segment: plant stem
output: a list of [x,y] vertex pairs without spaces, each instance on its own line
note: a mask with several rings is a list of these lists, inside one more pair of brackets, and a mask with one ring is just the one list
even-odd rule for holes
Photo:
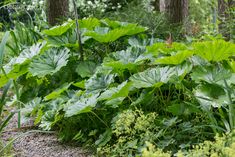
[[90,112],[97,117],[107,128],[109,128],[107,124],[105,124],[107,123],[103,121],[97,114],[92,111]]
[[[21,104],[20,103],[16,103],[18,104],[18,128],[22,127],[21,126],[21,113],[20,108],[21,110]],[[13,82],[16,94],[17,101],[19,101],[19,100],[20,95],[19,97],[19,91],[18,86],[15,80]]]
[[76,29],[77,34],[77,38],[79,46],[80,58],[81,61],[85,60],[84,59],[83,49],[82,45],[81,36],[80,28],[78,20],[79,19],[78,15],[77,8],[75,0],[73,0],[73,4],[75,13]]
[[234,126],[234,122],[233,111],[234,111],[232,98],[231,95],[231,90],[228,85],[226,80],[224,78],[224,82],[228,96],[229,102],[229,117],[230,129],[233,130]]

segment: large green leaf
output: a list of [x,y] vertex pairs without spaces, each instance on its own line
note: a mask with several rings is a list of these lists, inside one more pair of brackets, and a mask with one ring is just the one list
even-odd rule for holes
[[38,43],[33,45],[29,48],[24,49],[20,54],[18,57],[12,58],[8,64],[4,66],[4,67],[8,68],[6,69],[11,68],[12,65],[17,64],[21,64],[25,62],[26,60],[30,60],[31,59],[35,56],[36,56],[41,53],[42,48],[45,46],[46,42],[41,42],[43,43]]
[[104,19],[100,21],[107,26],[112,28],[116,28],[120,27],[124,25],[125,25],[129,24],[125,22],[113,21],[108,19]]
[[106,28],[101,28],[99,27],[92,31],[85,33],[86,36],[89,36],[98,41],[102,43],[106,43],[115,41],[121,37],[124,36],[128,35],[132,35],[140,33],[145,31],[146,29],[146,28],[139,26],[135,24],[130,24],[111,30],[110,30]]
[[87,91],[90,92],[98,93],[104,90],[113,82],[114,82],[114,75],[112,74],[106,74],[98,73],[99,72],[95,73],[90,79],[88,79],[85,85]]
[[110,67],[111,67],[117,72],[124,69],[127,69],[131,71],[138,68],[136,67],[142,64],[146,62],[145,61],[153,59],[149,56],[143,55],[143,53],[141,49],[132,47],[130,47],[126,50],[120,51],[114,53],[110,55],[110,57],[105,58],[104,65]]
[[133,86],[137,88],[142,88],[155,87],[159,87],[163,84],[168,82],[173,75],[175,75],[175,68],[165,67],[158,67],[156,68],[148,69],[142,72],[136,74],[132,76],[131,76],[130,80],[133,82]]
[[231,71],[226,69],[221,66],[210,66],[204,67],[200,66],[195,69],[194,68],[192,75],[191,73],[191,78],[197,82],[204,81],[208,82],[209,83],[218,83],[220,81],[224,81],[222,80],[231,78],[232,74]]
[[185,51],[178,52],[177,54],[170,56],[160,58],[155,61],[155,63],[160,64],[171,64],[175,65],[180,64],[184,61],[189,57],[193,55],[193,52],[188,50],[183,50]]
[[227,95],[224,89],[220,86],[216,84],[208,84],[207,82],[207,84],[199,86],[194,92],[197,99],[203,108],[204,109],[210,109],[212,107],[218,107],[225,106],[229,104],[229,100]]
[[64,102],[65,104],[66,102],[65,100],[61,98],[58,98],[41,105],[39,106],[41,107],[39,111],[38,109],[38,114],[36,119],[35,122],[36,124],[40,122],[41,122],[39,126],[45,130],[51,130],[51,129],[56,123],[62,119],[62,115],[58,112],[63,109]]
[[197,106],[191,104],[183,103],[173,103],[172,105],[168,106],[166,110],[176,116],[183,115],[189,115],[193,113],[199,113],[200,111]]
[[44,30],[43,33],[50,36],[59,36],[63,34],[69,30],[69,29],[74,27],[75,26],[75,22],[74,21],[71,21],[67,22],[62,25],[57,26],[53,27],[52,28],[48,30]]
[[60,87],[52,92],[46,96],[45,97],[44,99],[47,100],[49,100],[57,98],[65,91],[69,88],[72,83],[66,83],[64,84]]
[[208,61],[218,61],[227,60],[227,59],[235,54],[235,44],[228,42],[227,42],[223,40],[215,40],[213,41],[208,41],[200,42],[193,44],[194,52],[195,54]]
[[8,71],[10,72],[5,75],[3,74],[0,75],[0,87],[4,86],[7,82],[11,79],[15,80],[22,75],[28,72],[29,61],[28,63],[27,61],[22,64],[17,64],[13,66],[12,70]]
[[130,89],[132,84],[131,82],[127,83],[127,81],[126,81],[122,83],[116,87],[111,87],[113,88],[108,89],[101,94],[98,99],[99,100],[106,100],[106,105],[112,105],[113,107],[117,107],[118,103],[119,104],[128,96],[129,90]]
[[91,77],[94,73],[97,65],[95,62],[91,61],[81,61],[80,63],[79,61],[77,68],[76,67],[76,72],[83,78],[87,77]]
[[69,50],[65,48],[63,49],[61,49],[53,48],[48,50],[43,54],[33,59],[30,65],[29,71],[31,72],[33,76],[43,77],[44,76],[49,74],[50,75],[51,75],[57,72],[64,66],[67,64],[69,56]]
[[90,30],[94,29],[96,27],[100,26],[100,21],[98,19],[94,18],[87,18],[85,19],[79,20],[80,28],[84,28]]
[[165,54],[171,54],[172,52],[176,52],[186,50],[187,48],[187,46],[182,43],[179,43],[175,42],[170,46],[169,46],[165,43],[156,43],[152,45],[147,47],[147,51],[146,53],[150,54],[148,53],[152,54],[152,55],[157,57],[160,53]]
[[65,113],[65,117],[69,117],[83,113],[86,113],[92,111],[92,110],[95,106],[97,102],[97,98],[99,95],[100,94],[88,95],[81,93],[79,93],[79,95],[75,95],[73,98],[68,101],[64,108]]

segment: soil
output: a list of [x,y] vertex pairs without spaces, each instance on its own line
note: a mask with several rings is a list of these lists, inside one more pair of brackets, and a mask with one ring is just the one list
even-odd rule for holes
[[[27,131],[28,128],[33,129],[29,127],[26,127],[31,125],[29,124],[23,124],[23,129],[16,129],[17,127],[17,116],[15,115],[12,119],[2,135],[2,138],[5,143],[10,140],[14,138],[19,137],[13,144],[13,156],[16,157],[87,157],[92,156],[90,152],[76,145],[72,144],[64,144],[59,141],[55,133],[54,132],[42,133],[35,131],[35,132],[31,130]],[[18,136],[21,135],[20,137]]]

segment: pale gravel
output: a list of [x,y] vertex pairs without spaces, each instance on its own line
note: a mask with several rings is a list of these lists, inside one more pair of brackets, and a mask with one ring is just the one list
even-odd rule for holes
[[[64,143],[66,144],[59,142],[57,136],[53,133],[30,133],[25,136],[23,136],[19,138],[14,142],[13,147],[13,151],[14,157],[90,157],[91,153],[88,151],[76,145],[72,144]],[[24,132],[20,132],[12,131],[13,130],[12,129],[16,128],[17,122],[17,118],[15,115],[13,118],[6,129],[6,131],[8,132],[4,132],[2,137],[5,142],[20,135]],[[24,125],[28,125],[30,124],[26,124]],[[8,130],[12,130],[11,131],[7,131]]]

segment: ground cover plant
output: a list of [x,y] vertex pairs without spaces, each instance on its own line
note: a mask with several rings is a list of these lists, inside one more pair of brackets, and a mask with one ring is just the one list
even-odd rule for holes
[[[170,156],[174,154],[179,156],[183,154],[205,151],[208,149],[217,150],[217,148],[211,148],[212,143],[198,144],[207,141],[213,141],[215,136],[232,133],[235,125],[234,106],[234,84],[235,70],[233,57],[235,53],[235,44],[217,38],[187,43],[167,43],[146,34],[148,28],[135,24],[104,19],[88,18],[79,21],[81,32],[83,59],[78,51],[80,45],[77,43],[75,21],[70,20],[60,25],[35,33],[30,34],[32,40],[13,38],[23,30],[12,31],[10,39],[7,44],[8,48],[16,52],[9,51],[11,57],[5,58],[1,64],[0,81],[0,87],[6,86],[12,79],[18,95],[12,104],[17,106],[20,110],[22,115],[21,120],[26,120],[30,117],[34,118],[34,123],[44,130],[57,130],[62,141],[75,141],[86,146],[93,148],[98,156],[156,156],[156,152]],[[216,138],[220,148],[233,149],[234,143],[230,141],[221,140],[226,143],[220,144],[221,138]],[[227,154],[229,152],[214,152],[218,154]],[[17,49],[8,47],[15,44]],[[200,144],[194,149],[190,150],[193,146]]]

